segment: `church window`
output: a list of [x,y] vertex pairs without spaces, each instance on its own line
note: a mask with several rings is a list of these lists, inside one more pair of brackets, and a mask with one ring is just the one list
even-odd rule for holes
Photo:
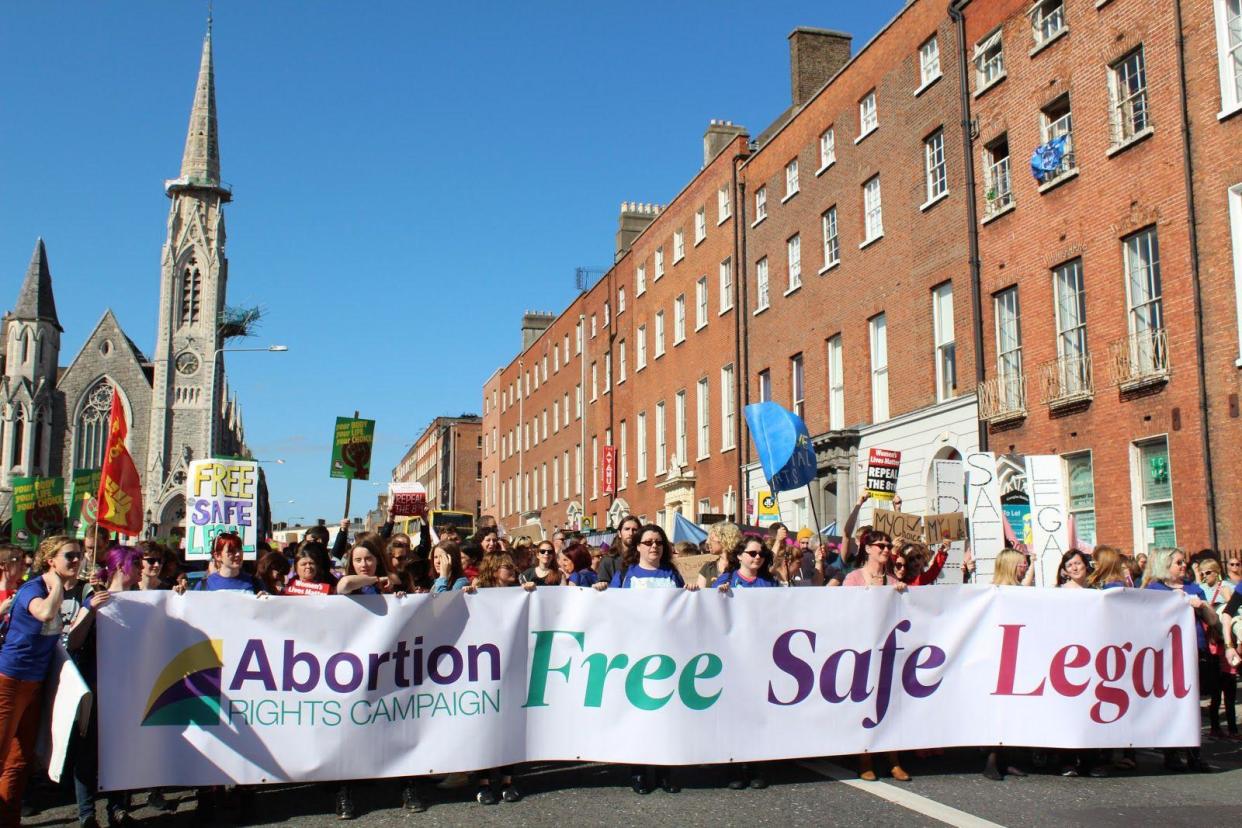
[[192,256],[188,261],[182,275],[181,316],[181,326],[195,323],[199,320],[201,300],[201,273],[197,266],[196,258]]
[[23,364],[30,362],[31,348],[31,336],[29,330],[23,333],[22,344],[22,355],[21,359]]
[[47,417],[45,413],[40,411],[35,413],[33,424],[33,436],[34,440],[33,455],[33,465],[36,469],[41,465],[43,452],[43,447]]
[[76,443],[75,468],[92,469],[101,468],[107,439],[113,392],[113,385],[106,379],[101,379],[88,391],[76,423]]
[[14,468],[19,467],[22,463],[24,455],[25,419],[24,409],[20,405],[16,405],[14,409],[13,424],[13,453]]

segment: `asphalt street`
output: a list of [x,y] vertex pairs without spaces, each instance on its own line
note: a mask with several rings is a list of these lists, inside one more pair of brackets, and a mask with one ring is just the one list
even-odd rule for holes
[[[767,765],[768,789],[728,790],[729,770],[720,766],[682,769],[683,791],[639,796],[629,790],[627,768],[592,764],[541,764],[522,767],[519,780],[525,795],[521,802],[484,807],[473,801],[474,787],[431,792],[426,813],[408,813],[400,810],[400,783],[393,779],[357,784],[355,795],[358,824],[385,826],[510,825],[565,826],[678,824],[683,826],[806,825],[882,826],[967,825],[1041,826],[1050,825],[1132,826],[1139,823],[1202,827],[1219,821],[1234,809],[1242,779],[1242,741],[1205,740],[1203,755],[1220,770],[1211,774],[1166,772],[1159,752],[1139,750],[1136,771],[1115,770],[1108,779],[1062,778],[1057,764],[1042,771],[1032,767],[1029,754],[1020,754],[1020,765],[1032,773],[995,783],[979,774],[984,756],[977,750],[953,749],[940,756],[906,756],[902,762],[915,779],[903,785],[885,777],[886,763],[877,759],[880,781],[868,783],[857,780],[851,760],[841,757]],[[333,787],[325,784],[257,788],[240,819],[228,817],[213,824],[325,826],[341,824],[333,812]],[[34,801],[44,809],[22,822],[35,828],[75,825],[76,811],[69,791],[41,786]],[[179,804],[176,812],[165,815],[140,806],[146,795],[135,795],[133,817],[146,826],[188,826],[196,823],[193,792],[176,790],[167,796]],[[99,820],[105,825],[103,803],[99,804]]]

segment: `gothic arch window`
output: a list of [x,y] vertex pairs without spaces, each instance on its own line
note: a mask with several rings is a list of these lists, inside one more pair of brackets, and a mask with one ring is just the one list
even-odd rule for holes
[[22,465],[24,457],[24,442],[26,426],[26,415],[22,405],[16,404],[13,411],[13,443],[13,468],[16,469]]
[[85,394],[75,424],[75,444],[74,467],[85,469],[101,468],[107,440],[113,393],[113,386],[108,379],[102,378]]
[[32,345],[31,335],[28,329],[24,333],[22,339],[22,363],[27,364],[30,360]]
[[181,274],[181,313],[180,324],[184,326],[198,322],[201,310],[201,296],[202,280],[201,273],[197,265],[196,257],[192,255],[186,262]]
[[46,410],[41,409],[34,411],[33,424],[33,469],[38,469],[42,468],[42,462],[48,418]]

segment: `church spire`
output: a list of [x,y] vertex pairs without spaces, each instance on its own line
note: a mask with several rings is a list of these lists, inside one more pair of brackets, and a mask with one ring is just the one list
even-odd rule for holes
[[48,265],[46,249],[41,236],[37,241],[14,311],[14,317],[21,320],[34,321],[39,320],[49,322],[59,331],[63,331],[59,323],[55,305],[50,269]]
[[175,189],[200,188],[215,190],[227,201],[229,195],[228,188],[221,183],[216,104],[215,96],[211,20],[209,16],[207,32],[204,39],[199,70],[179,178],[165,184],[170,196]]

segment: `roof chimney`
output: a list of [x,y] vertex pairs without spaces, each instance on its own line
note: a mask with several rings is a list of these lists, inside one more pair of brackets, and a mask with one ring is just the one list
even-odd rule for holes
[[852,35],[838,31],[807,27],[799,27],[789,34],[792,96],[794,107],[800,106],[808,100],[850,60]]
[[735,125],[730,121],[712,119],[704,135],[703,142],[704,157],[703,166],[709,165],[722,150],[737,136],[746,134],[745,126]]
[[538,338],[556,320],[556,315],[552,313],[532,311],[528,311],[523,315],[521,328],[522,338],[522,351],[527,350]]
[[635,238],[643,232],[658,216],[662,209],[662,205],[646,203],[622,202],[620,209],[618,230],[616,236],[616,251],[614,261],[618,261],[630,248]]

